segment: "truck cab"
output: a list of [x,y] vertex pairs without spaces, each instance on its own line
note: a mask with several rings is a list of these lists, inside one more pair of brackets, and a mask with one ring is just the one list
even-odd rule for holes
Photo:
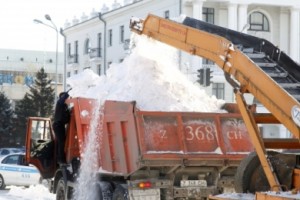
[[51,119],[49,118],[33,117],[29,117],[27,125],[26,144],[26,162],[34,165],[40,170],[41,176],[45,179],[53,177],[55,172],[57,168],[56,157],[56,146],[55,135],[53,131],[52,126]]
[[[27,122],[26,145],[26,162],[35,165],[39,170],[43,179],[62,177],[63,172],[62,167],[58,164],[56,156],[57,147],[57,143],[52,124],[51,118],[35,117],[29,117]],[[70,164],[75,172],[79,169],[80,161],[80,153],[83,151],[82,146],[85,136],[88,132],[92,114],[92,110],[96,101],[94,99],[80,98],[70,98],[65,101],[70,110],[70,121],[66,125],[66,136],[64,152],[65,152],[66,161],[63,165],[65,166]]]

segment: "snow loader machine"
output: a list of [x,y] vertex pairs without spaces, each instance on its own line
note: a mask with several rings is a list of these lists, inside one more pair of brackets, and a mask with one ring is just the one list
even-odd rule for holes
[[[299,66],[286,55],[267,41],[212,25],[187,17],[184,22],[180,23],[158,17],[150,14],[145,20],[131,18],[130,29],[139,34],[143,34],[184,51],[212,60],[223,70],[228,81],[233,85],[238,104],[225,104],[224,108],[229,113],[173,112],[147,111],[139,110],[134,102],[106,101],[101,108],[96,131],[99,148],[96,160],[100,167],[96,170],[97,180],[93,192],[98,194],[99,199],[118,199],[122,200],[151,199],[160,200],[205,199],[216,197],[217,194],[236,191],[240,192],[257,191],[255,179],[258,177],[263,179],[261,187],[282,191],[282,185],[287,185],[287,189],[300,186],[298,182],[298,154],[284,154],[268,149],[299,149],[299,111],[297,73]],[[93,114],[96,107],[96,100],[84,98],[71,98],[66,101],[71,109],[71,118],[67,125],[65,149],[66,163],[58,164],[56,160],[56,141],[51,122],[49,118],[29,117],[28,122],[26,140],[26,161],[37,166],[43,178],[51,180],[50,191],[56,194],[57,199],[64,200],[71,199],[77,183],[85,144],[92,128]],[[277,139],[268,140],[261,138],[256,124],[283,123],[295,137],[287,140]],[[257,113],[254,105],[247,105],[243,97],[244,93],[252,93],[271,113]]]
[[[233,87],[237,104],[245,123],[254,148],[256,152],[251,153],[243,160],[238,168],[235,178],[235,191],[239,193],[245,193],[247,192],[256,193],[255,199],[268,199],[272,200],[279,199],[300,199],[298,192],[300,188],[300,181],[299,174],[300,170],[299,159],[300,151],[299,146],[300,128],[300,66],[295,62],[286,54],[277,47],[267,40],[242,33],[200,21],[192,18],[186,17],[182,23],[179,23],[161,18],[153,15],[149,15],[145,20],[132,18],[131,23],[132,31],[142,34],[196,56],[202,57],[212,61],[223,71],[226,79]],[[259,128],[259,124],[280,124],[287,128],[291,134],[291,137],[282,139],[278,138],[270,139],[263,138]],[[253,113],[249,108],[244,97],[248,92],[270,112],[266,113]],[[288,197],[280,195],[287,191],[292,191],[291,195],[296,194]],[[276,195],[269,193],[263,191],[274,191]],[[243,199],[242,195],[236,199]],[[210,199],[223,199],[215,197]],[[231,199],[227,197],[225,199]]]

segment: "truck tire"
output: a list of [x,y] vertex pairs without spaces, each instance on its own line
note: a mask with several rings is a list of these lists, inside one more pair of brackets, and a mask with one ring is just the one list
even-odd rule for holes
[[97,192],[99,196],[98,199],[101,200],[111,200],[113,195],[113,189],[110,183],[109,182],[101,181],[100,181],[98,185]]
[[[254,193],[258,191],[268,190],[270,187],[266,177],[261,167],[260,161],[256,152],[251,152],[247,157],[243,159],[238,167],[236,172],[234,184],[235,188],[235,192],[240,193]],[[278,152],[270,151],[269,150],[268,155],[274,156],[274,155],[278,154]]]
[[66,200],[65,198],[66,192],[65,183],[62,177],[58,182],[56,192],[56,200]]
[[112,200],[129,200],[128,195],[128,190],[124,187],[121,185],[117,185],[117,186],[114,191],[113,194]]

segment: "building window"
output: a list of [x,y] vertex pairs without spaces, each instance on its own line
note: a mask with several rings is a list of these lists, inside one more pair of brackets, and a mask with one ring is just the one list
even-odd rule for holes
[[98,55],[100,58],[102,55],[101,49],[102,39],[102,33],[98,33],[97,37],[98,39],[97,38],[98,46],[98,50],[99,48]]
[[269,22],[267,18],[263,13],[259,12],[256,11],[256,12],[251,13],[248,20],[249,20],[250,27],[249,30],[256,31],[268,31],[270,30],[269,26]]
[[97,67],[97,71],[98,75],[101,75],[101,64],[98,64]]
[[209,23],[214,24],[214,8],[211,8],[203,7],[202,12],[202,20]]
[[212,88],[212,94],[216,96],[217,99],[224,99],[225,87],[224,83],[213,83]]
[[214,65],[214,62],[208,59],[203,58],[202,60],[202,64],[209,65]]
[[170,18],[170,14],[168,9],[167,11],[164,12],[164,17],[165,19],[169,19]]
[[78,63],[78,41],[75,41],[75,56],[74,54],[75,58],[74,59],[75,63]]
[[78,70],[74,70],[74,73],[75,75],[78,74]]
[[71,72],[67,72],[67,77],[71,77]]
[[70,57],[71,55],[71,43],[68,43],[68,45],[67,49],[68,47],[67,52],[68,53],[67,56]]
[[90,45],[90,40],[88,39],[85,40],[84,50],[84,54],[88,54],[89,53]]
[[[203,7],[202,11],[202,15],[203,19],[202,20],[211,24],[214,24],[214,8],[211,8]],[[203,64],[212,65],[215,63],[207,59],[205,59],[203,57],[202,62]]]
[[112,39],[113,36],[112,29],[109,29],[108,32],[108,46],[112,46],[112,41],[113,37]]
[[111,61],[107,63],[109,64],[107,66],[109,70],[111,64],[113,63]]
[[120,31],[119,29],[120,33],[120,43],[124,43],[124,25],[123,25],[121,26],[120,27]]

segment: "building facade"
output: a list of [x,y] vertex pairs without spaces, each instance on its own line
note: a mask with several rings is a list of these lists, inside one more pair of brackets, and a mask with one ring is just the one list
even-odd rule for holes
[[[24,97],[25,93],[29,91],[29,87],[34,81],[37,72],[43,67],[49,78],[53,80],[53,86],[55,89],[56,83],[55,84],[56,76],[56,52],[31,51],[25,50],[4,49],[0,49],[0,91],[5,93],[8,99],[10,99],[13,106],[20,100]],[[63,53],[59,53],[57,67],[57,83],[58,91],[62,91],[63,75]]]
[[[65,35],[65,54],[67,62],[66,67],[67,77],[74,75],[86,68],[90,68],[99,75],[105,74],[111,63],[119,63],[125,58],[128,53],[130,38],[129,22],[131,17],[145,18],[150,13],[166,18],[175,18],[184,15],[205,21],[214,24],[267,39],[289,55],[298,63],[300,59],[300,1],[296,0],[288,0],[284,1],[274,0],[164,0],[159,1],[155,0],[126,0],[116,2],[108,6],[104,4],[99,10],[93,10],[89,16],[83,14],[80,19],[74,18],[70,22],[66,22],[63,32]],[[228,102],[234,102],[234,95],[231,87],[226,81],[221,70],[211,61],[190,55],[179,51],[180,70],[194,83],[198,85],[197,80],[198,70],[204,68],[210,68],[213,72],[212,84],[207,87],[203,87],[209,95],[213,95]],[[289,134],[285,129],[280,126],[276,126],[268,127],[266,126],[261,128],[265,135],[272,137],[285,136]],[[250,94],[247,99],[249,103],[253,103],[253,98]],[[257,109],[265,109],[261,107]]]

